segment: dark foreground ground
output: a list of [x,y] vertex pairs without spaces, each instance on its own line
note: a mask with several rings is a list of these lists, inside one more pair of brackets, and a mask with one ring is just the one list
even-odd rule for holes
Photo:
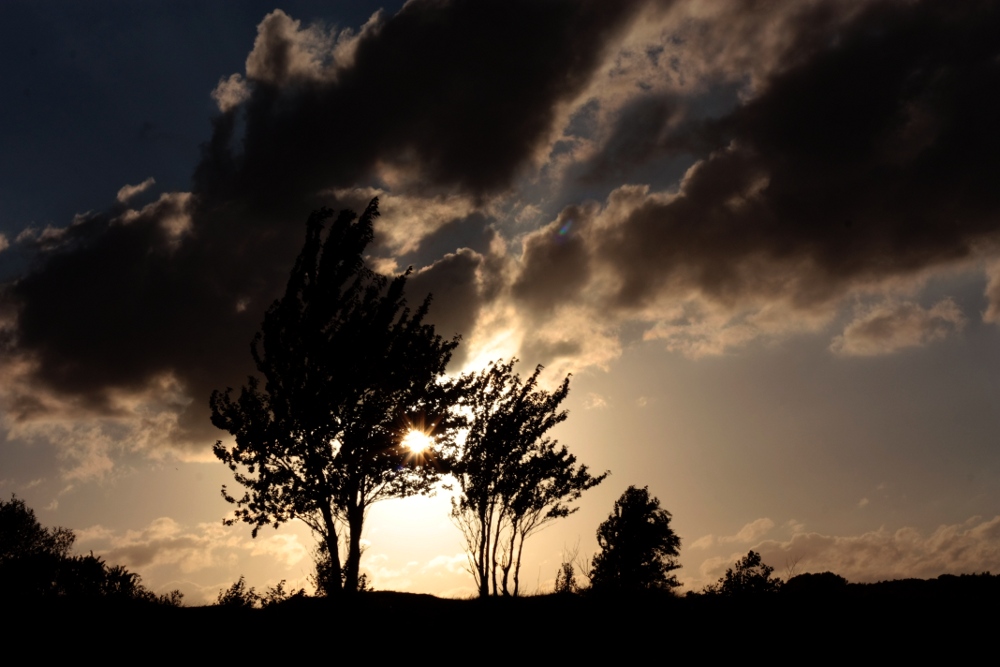
[[460,664],[534,664],[544,662],[587,664],[596,660],[628,660],[649,663],[733,659],[772,658],[784,663],[814,663],[828,657],[865,661],[916,658],[970,659],[991,664],[1000,650],[1000,577],[984,575],[845,586],[830,590],[793,591],[739,599],[714,596],[675,597],[667,595],[607,596],[552,595],[516,599],[452,600],[423,595],[387,592],[364,593],[342,602],[313,598],[295,598],[263,610],[198,607],[125,606],[63,601],[24,604],[4,603],[7,651],[22,642],[32,645],[31,655],[69,658],[105,657],[114,660],[220,660],[255,663],[267,660],[372,663],[400,660],[439,660]]

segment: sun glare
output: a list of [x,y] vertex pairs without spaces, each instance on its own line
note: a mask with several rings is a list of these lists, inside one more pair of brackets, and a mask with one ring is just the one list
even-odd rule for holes
[[407,448],[410,452],[415,454],[423,452],[433,446],[434,442],[433,438],[421,431],[416,430],[412,430],[406,434],[402,440],[402,445]]

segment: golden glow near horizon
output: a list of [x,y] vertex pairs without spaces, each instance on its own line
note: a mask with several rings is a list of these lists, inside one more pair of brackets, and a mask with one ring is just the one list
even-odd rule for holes
[[430,448],[434,445],[434,439],[425,433],[419,430],[411,430],[402,439],[401,444],[408,449],[411,453],[418,454],[423,452]]

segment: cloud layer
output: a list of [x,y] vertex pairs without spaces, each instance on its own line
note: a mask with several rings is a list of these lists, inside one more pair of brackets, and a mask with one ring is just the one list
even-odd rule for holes
[[[911,578],[933,578],[943,574],[967,574],[995,571],[1000,564],[1000,516],[989,519],[977,516],[961,523],[941,526],[927,534],[910,527],[890,531],[883,528],[858,535],[836,536],[807,531],[800,525],[789,524],[791,536],[786,540],[774,539],[759,541],[762,534],[751,535],[753,526],[760,526],[770,519],[760,519],[744,527],[736,538],[718,538],[717,543],[743,542],[748,548],[722,557],[714,557],[703,561],[697,574],[688,582],[696,589],[714,582],[750,549],[760,553],[764,562],[775,568],[775,574],[784,577],[796,574],[831,571],[855,583],[869,583],[884,580]],[[705,536],[691,546],[711,546],[713,536]],[[772,522],[763,533],[774,527]]]
[[[966,317],[951,299],[927,307],[893,296],[939,270],[973,266],[997,256],[1000,196],[991,175],[1000,171],[998,3],[816,2],[758,6],[745,3],[413,1],[393,15],[377,14],[356,30],[328,30],[275,11],[262,19],[242,73],[222,73],[212,96],[220,110],[193,174],[191,192],[156,193],[152,178],[110,194],[108,210],[81,216],[65,227],[28,230],[13,241],[31,260],[29,270],[2,290],[4,421],[14,438],[49,437],[91,454],[88,461],[113,456],[115,437],[79,430],[72,421],[95,416],[132,435],[128,447],[200,456],[214,439],[205,399],[213,389],[239,384],[252,369],[247,348],[265,307],[280,293],[310,210],[322,205],[357,207],[375,193],[385,205],[371,264],[389,272],[415,265],[410,298],[436,294],[431,316],[442,334],[466,337],[457,361],[470,363],[513,352],[561,373],[589,365],[606,366],[621,353],[626,329],[693,357],[730,350],[758,338],[825,329],[848,302],[868,301],[830,348],[840,355],[883,354],[940,340],[961,330]],[[996,321],[996,269],[991,269],[986,320]]]
[[913,302],[883,303],[863,310],[845,329],[843,334],[835,338],[831,346],[833,352],[848,356],[868,356],[885,354],[909,347],[919,347],[945,338],[951,334],[962,329],[965,323],[965,318],[953,300],[945,299],[926,309]]
[[[68,400],[98,415],[117,415],[114,394],[143,391],[154,378],[171,375],[196,399],[191,410],[182,409],[172,440],[202,450],[215,434],[207,425],[204,398],[212,389],[239,382],[251,368],[246,350],[263,310],[279,292],[302,237],[302,222],[309,211],[322,204],[337,204],[347,188],[392,183],[386,202],[391,213],[398,199],[411,217],[397,217],[380,235],[388,251],[409,251],[444,223],[469,216],[470,202],[507,189],[551,131],[558,109],[587,83],[607,45],[635,14],[637,3],[458,3],[415,2],[393,17],[375,16],[358,33],[327,34],[276,11],[263,19],[244,76],[226,77],[213,94],[223,112],[195,170],[192,193],[168,193],[138,211],[126,207],[131,198],[153,187],[153,180],[122,188],[112,209],[84,217],[65,228],[23,235],[22,248],[35,256],[34,268],[5,290],[5,302],[18,313],[3,373],[18,380],[7,384],[8,424],[67,415],[54,405]],[[458,253],[427,268],[422,281],[458,297],[478,290],[472,282],[474,255]],[[470,318],[441,316],[440,322],[468,331]],[[521,36],[520,47],[511,49],[511,35]],[[450,274],[451,281],[433,280],[434,274]]]

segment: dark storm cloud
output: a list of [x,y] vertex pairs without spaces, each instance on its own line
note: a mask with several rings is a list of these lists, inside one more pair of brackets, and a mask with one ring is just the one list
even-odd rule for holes
[[[547,137],[559,105],[579,93],[601,61],[605,46],[622,30],[641,4],[637,2],[410,2],[398,15],[378,20],[359,33],[343,63],[334,63],[333,38],[315,30],[301,30],[279,11],[267,16],[248,66],[245,101],[239,78],[229,78],[220,94],[229,110],[215,119],[212,139],[204,146],[190,198],[166,198],[135,215],[118,208],[61,232],[45,249],[38,245],[33,268],[6,292],[18,307],[15,356],[32,361],[31,387],[86,400],[93,410],[113,411],[111,393],[140,390],[157,377],[176,376],[194,401],[182,419],[189,438],[203,444],[215,437],[206,418],[205,400],[211,390],[240,382],[251,369],[247,346],[268,303],[279,293],[302,239],[307,212],[331,199],[319,191],[365,183],[377,165],[392,165],[409,173],[408,192],[456,192],[475,198],[505,190]],[[449,256],[413,278],[413,288],[439,292],[433,311],[445,336],[470,328],[483,287],[472,282],[480,255],[467,250]]]
[[590,271],[590,259],[584,239],[596,207],[571,206],[560,213],[556,221],[541,231],[525,239],[522,258],[523,270],[512,285],[512,294],[539,315],[547,314],[561,304],[572,300],[585,285]]
[[[450,338],[456,335],[469,336],[478,316],[483,297],[476,277],[484,262],[483,256],[469,249],[465,248],[457,252],[449,254],[413,275],[407,285],[407,293],[415,305],[428,295],[432,294],[432,302],[427,319],[442,337]],[[465,358],[466,347],[460,346],[453,355],[453,367],[459,367]]]
[[335,81],[311,81],[288,63],[294,50],[285,31],[265,29],[287,19],[271,14],[252,60],[259,77],[246,111],[245,151],[238,170],[231,169],[232,155],[224,149],[201,167],[202,189],[254,191],[279,200],[339,183],[356,182],[370,176],[377,160],[418,170],[424,186],[456,187],[478,196],[506,189],[550,130],[559,104],[579,94],[600,62],[605,46],[638,10],[640,2],[410,2],[400,13],[359,35],[350,67],[328,73]]
[[[720,304],[738,308],[748,299],[778,299],[804,309],[839,299],[847,290],[966,259],[995,243],[1000,226],[1000,131],[1000,6],[996,3],[873,3],[835,31],[824,33],[816,27],[830,24],[826,14],[800,16],[780,67],[759,83],[758,94],[720,118],[702,123],[695,137],[681,137],[684,151],[699,143],[705,157],[688,173],[676,195],[619,192],[632,202],[616,213],[611,202],[602,222],[585,235],[593,260],[573,263],[582,271],[601,266],[615,278],[605,304],[629,310],[646,307],[666,295],[686,295],[694,290]],[[538,286],[523,290],[544,292],[564,278],[564,264],[551,260],[563,241],[551,234],[531,240],[522,280]],[[666,150],[674,150],[665,124],[671,113],[663,109],[664,125],[650,135],[648,118],[632,125]],[[619,137],[609,149],[613,154],[624,141]]]

